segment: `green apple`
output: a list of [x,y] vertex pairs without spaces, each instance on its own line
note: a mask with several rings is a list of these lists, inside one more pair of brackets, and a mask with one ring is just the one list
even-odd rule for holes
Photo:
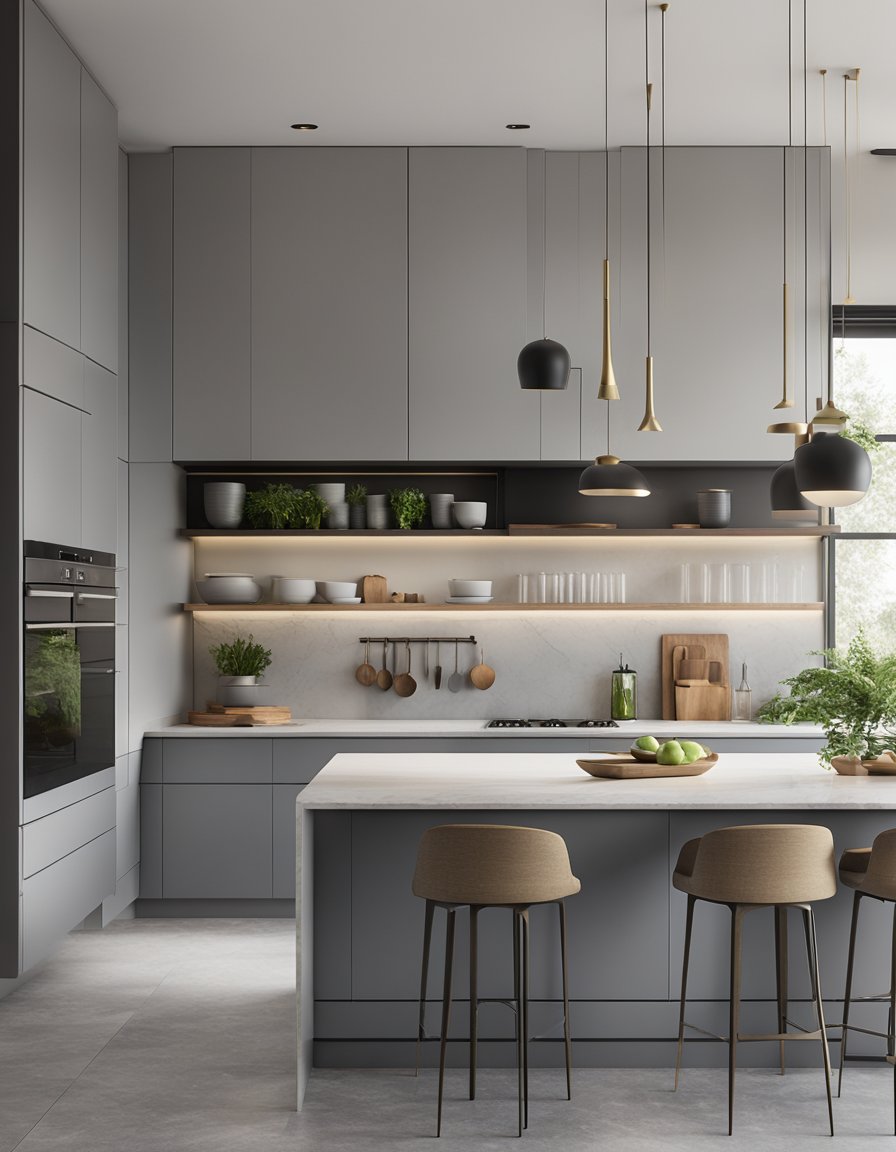
[[682,740],[680,743],[685,756],[684,762],[688,764],[694,763],[697,760],[702,759],[705,755],[705,750],[701,744],[688,740]]
[[684,750],[679,742],[675,740],[671,740],[666,742],[658,748],[656,755],[657,764],[674,766],[679,765],[685,762],[685,754]]
[[637,738],[633,745],[640,750],[650,752],[656,752],[660,746],[655,737],[649,735]]

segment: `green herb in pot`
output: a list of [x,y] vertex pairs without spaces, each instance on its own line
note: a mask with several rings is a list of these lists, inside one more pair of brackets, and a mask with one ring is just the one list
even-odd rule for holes
[[245,514],[250,525],[257,529],[284,529],[290,527],[297,515],[297,500],[300,490],[287,483],[270,483],[265,488],[246,493]]
[[255,642],[251,632],[246,639],[238,635],[231,643],[224,642],[210,647],[209,651],[213,658],[219,675],[227,677],[236,676],[253,676],[257,679],[262,677],[265,671],[272,663],[270,650],[264,648],[262,644]]
[[392,489],[390,495],[390,504],[399,528],[409,530],[422,524],[427,510],[427,500],[422,491],[416,488]]
[[362,506],[366,503],[367,489],[364,484],[356,483],[348,487],[346,494],[346,501],[350,507]]
[[329,512],[329,507],[326,502],[315,489],[311,488],[297,491],[294,513],[291,526],[300,527],[307,529],[319,529],[322,517]]

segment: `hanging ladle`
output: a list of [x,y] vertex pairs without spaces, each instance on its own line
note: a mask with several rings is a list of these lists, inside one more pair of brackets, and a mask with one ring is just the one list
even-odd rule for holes
[[376,685],[381,689],[385,691],[389,690],[392,686],[393,682],[393,677],[387,666],[388,641],[383,641],[383,653],[382,668],[376,675]]
[[494,670],[484,662],[484,656],[483,649],[480,647],[480,662],[471,669],[469,673],[470,681],[475,688],[482,690],[488,690],[494,683],[496,678],[496,674]]
[[400,674],[395,678],[393,687],[396,694],[402,697],[408,697],[414,694],[418,685],[411,674],[411,646],[410,641],[406,641],[406,650],[407,668],[406,672]]
[[365,655],[364,662],[356,668],[355,676],[357,681],[363,686],[368,687],[373,685],[377,680],[377,671],[371,664],[369,660],[369,655],[370,643],[368,638],[365,647]]

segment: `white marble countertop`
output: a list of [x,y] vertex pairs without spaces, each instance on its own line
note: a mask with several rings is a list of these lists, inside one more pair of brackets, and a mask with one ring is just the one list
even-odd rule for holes
[[515,753],[339,753],[298,796],[297,809],[395,810],[400,809],[468,810],[489,809],[658,809],[789,810],[896,809],[896,777],[843,777],[822,768],[813,753],[725,753],[711,770],[700,777],[623,781],[593,778],[578,767],[573,754],[525,752]]
[[819,726],[802,724],[788,726],[732,722],[641,720],[623,723],[616,729],[551,728],[487,729],[485,719],[380,720],[376,719],[298,719],[284,726],[234,727],[217,728],[180,724],[145,732],[144,737],[195,737],[234,738],[406,736],[411,737],[480,737],[490,739],[556,739],[569,738],[594,740],[604,737],[616,739],[646,735],[690,736],[696,739],[732,738],[822,739],[823,733]]

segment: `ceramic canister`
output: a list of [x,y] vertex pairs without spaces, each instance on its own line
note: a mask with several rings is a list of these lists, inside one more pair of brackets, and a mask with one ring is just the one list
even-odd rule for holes
[[726,489],[708,489],[698,491],[697,495],[698,513],[698,518],[701,528],[724,528],[729,525],[731,514],[731,491]]
[[238,527],[241,521],[245,502],[246,492],[246,484],[235,482],[206,482],[203,487],[203,502],[206,519],[213,528],[232,529]]

